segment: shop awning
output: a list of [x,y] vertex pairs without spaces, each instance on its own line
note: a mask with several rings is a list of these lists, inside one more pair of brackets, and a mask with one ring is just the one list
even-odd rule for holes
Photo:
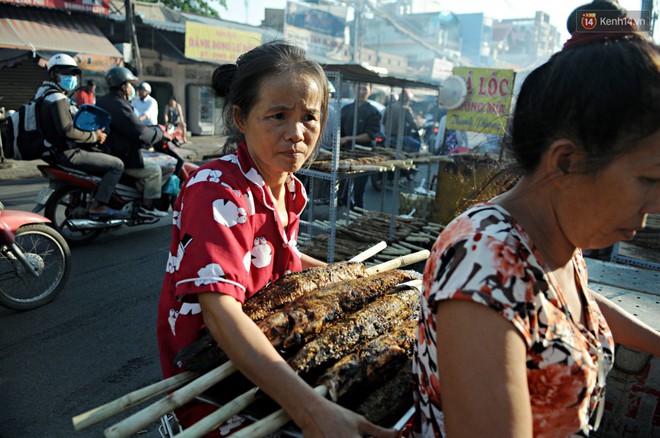
[[48,57],[54,53],[65,52],[77,58],[81,68],[86,70],[103,71],[122,63],[122,55],[95,25],[86,20],[86,16],[81,14],[69,15],[58,11],[22,8],[23,7],[8,7],[3,9],[3,17],[0,17],[0,48],[23,49],[38,53],[43,56]]

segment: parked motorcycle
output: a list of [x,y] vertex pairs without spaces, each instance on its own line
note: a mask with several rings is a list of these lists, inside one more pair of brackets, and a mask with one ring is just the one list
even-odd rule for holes
[[0,305],[17,310],[29,310],[49,303],[62,291],[70,274],[71,260],[70,250],[64,238],[49,225],[50,221],[41,215],[22,211],[4,209],[4,205],[0,201]]
[[[91,218],[88,211],[102,176],[51,163],[37,166],[41,173],[49,179],[49,187],[42,189],[37,196],[37,204],[32,211],[37,212],[45,207],[45,215],[70,244],[74,246],[89,243],[106,231],[124,226],[135,226],[155,223],[160,219],[140,217],[137,213],[142,195],[137,179],[124,174],[112,193],[109,206],[121,212],[119,216],[104,218]],[[173,148],[176,144],[176,139],[171,141],[164,139],[162,143],[154,147],[154,151],[144,151],[145,159],[154,160],[160,165],[162,172],[163,189],[161,198],[155,201],[154,206],[161,211],[167,211],[174,202],[180,186],[185,182],[192,171],[198,168],[196,164],[185,161]],[[86,104],[80,108],[74,121],[76,128],[87,131],[95,130],[105,125],[103,110]]]

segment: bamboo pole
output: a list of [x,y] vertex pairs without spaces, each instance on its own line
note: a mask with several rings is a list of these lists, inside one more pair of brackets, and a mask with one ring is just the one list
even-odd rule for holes
[[[282,408],[258,421],[232,434],[232,437],[237,438],[256,438],[265,436],[275,431],[292,420]],[[322,396],[325,397],[329,391],[325,385],[319,385],[313,389]]]
[[72,420],[75,431],[81,431],[93,425],[105,420],[130,408],[174,389],[178,388],[196,378],[200,374],[187,371],[177,375],[140,389],[127,394],[101,406],[76,416]]
[[259,388],[255,387],[242,394],[212,413],[202,419],[176,436],[178,438],[194,438],[203,436],[217,428],[233,416],[238,414],[253,402],[260,398],[259,392]]
[[370,275],[375,275],[375,274],[389,270],[396,269],[400,267],[416,263],[425,260],[430,256],[430,252],[427,250],[417,252],[402,256],[387,262],[367,268],[367,273]]
[[381,251],[387,247],[387,243],[384,241],[382,241],[377,244],[360,253],[349,260],[353,262],[362,262],[367,259]]
[[182,406],[215,384],[232,374],[237,370],[234,364],[230,362],[226,363],[215,369],[203,375],[185,386],[170,394],[166,397],[130,416],[105,430],[104,435],[108,438],[114,438],[127,437],[137,432],[143,428],[156,421],[164,415]]

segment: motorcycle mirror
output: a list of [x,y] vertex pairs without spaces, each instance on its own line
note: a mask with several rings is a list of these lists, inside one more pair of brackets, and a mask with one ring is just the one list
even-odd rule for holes
[[98,106],[87,104],[82,104],[73,118],[74,126],[81,131],[94,131],[102,129],[107,133],[109,130],[111,119],[111,114]]

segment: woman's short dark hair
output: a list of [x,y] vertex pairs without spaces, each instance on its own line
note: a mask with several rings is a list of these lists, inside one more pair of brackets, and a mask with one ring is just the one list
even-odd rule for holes
[[660,48],[648,38],[639,34],[632,34],[622,38],[601,40],[566,48],[552,56],[550,60],[535,70],[526,79],[518,96],[511,127],[510,148],[520,170],[524,175],[533,172],[537,167],[544,152],[555,141],[562,138],[569,139],[585,151],[587,158],[585,171],[597,171],[607,165],[617,156],[629,150],[640,140],[656,132],[660,126]]
[[327,79],[321,65],[307,57],[306,52],[301,48],[282,40],[276,40],[261,45],[245,53],[238,58],[236,64],[226,64],[218,66],[215,70],[212,77],[212,87],[217,97],[224,99],[223,118],[225,129],[228,140],[226,144],[233,145],[237,144],[244,140],[244,136],[234,124],[233,113],[233,105],[237,106],[240,110],[242,117],[247,117],[250,112],[258,101],[262,83],[270,77],[283,73],[308,75],[317,82],[323,97],[321,108],[321,126],[324,126],[327,117],[328,95]]

